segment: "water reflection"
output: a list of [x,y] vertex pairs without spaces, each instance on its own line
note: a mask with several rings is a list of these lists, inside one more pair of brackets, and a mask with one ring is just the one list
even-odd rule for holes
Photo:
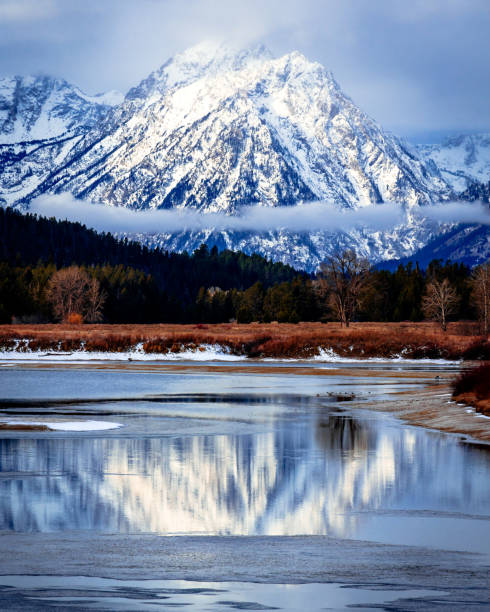
[[371,435],[372,429],[367,427],[365,424],[349,415],[328,414],[323,416],[317,421],[316,430],[316,440],[319,446],[327,451],[336,451],[345,452],[364,453],[375,447],[376,438]]
[[167,438],[124,438],[6,439],[0,441],[0,528],[18,531],[53,531],[74,529],[125,532],[272,535],[319,534],[354,536],[362,511],[393,508],[440,510],[473,514],[486,513],[490,502],[490,494],[486,482],[489,464],[488,454],[459,444],[452,438],[406,428],[390,427],[383,423],[332,414],[319,418],[313,426],[310,419],[296,422],[278,421],[274,430],[267,433],[234,435],[208,435]]

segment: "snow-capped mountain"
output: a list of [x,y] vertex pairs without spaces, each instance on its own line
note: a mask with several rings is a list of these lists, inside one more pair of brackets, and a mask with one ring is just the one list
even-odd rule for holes
[[454,262],[462,263],[470,267],[481,265],[490,259],[490,232],[488,226],[478,225],[467,225],[461,224],[437,236],[420,249],[412,253],[409,257],[395,258],[380,265],[384,268],[394,270],[401,264],[406,264],[410,261],[417,261],[422,268],[426,268],[431,261],[438,259],[445,261],[450,260]]
[[418,205],[450,197],[450,190],[433,163],[424,164],[408,146],[385,132],[344,94],[329,72],[295,52],[275,60],[263,47],[236,52],[223,45],[204,44],[178,55],[129,92],[118,112],[86,135],[70,152],[63,167],[34,193],[69,191],[77,196],[117,206],[122,205],[136,209],[190,207],[206,212],[215,211],[235,212],[238,206],[256,204],[271,206],[294,204],[300,200],[328,199],[348,207],[358,207],[389,200]]
[[203,243],[258,253],[312,270],[335,248],[353,247],[374,260],[408,255],[424,245],[438,233],[438,225],[417,221],[410,211],[417,207],[454,198],[454,191],[429,154],[422,158],[416,149],[386,132],[356,106],[326,69],[295,51],[276,60],[262,45],[239,51],[222,44],[204,43],[173,57],[119,100],[117,96],[88,97],[63,81],[27,79],[14,87],[14,80],[4,81],[4,142],[0,149],[2,168],[0,172],[0,202],[25,207],[38,195],[68,192],[78,198],[137,210],[190,208],[203,212],[239,213],[242,206],[256,205],[274,207],[324,199],[344,208],[356,209],[388,201],[400,203],[407,213],[407,223],[391,232],[346,228],[346,232],[323,232],[297,233],[280,229],[260,233],[210,230],[137,236],[144,241],[177,250],[192,250]]
[[116,91],[89,97],[77,88],[63,80],[44,76],[36,77],[16,77],[0,79],[0,144],[17,144],[23,142],[50,140],[64,136],[71,132],[79,133],[99,124],[107,109],[122,102],[123,96]]
[[439,168],[444,178],[458,194],[474,183],[487,183],[490,179],[490,134],[461,134],[461,135],[449,137],[440,144],[418,145],[417,149],[422,158],[428,161],[433,161]]
[[0,79],[0,203],[13,204],[28,196],[46,179],[50,172],[63,164],[73,146],[78,142],[85,133],[99,125],[103,118],[112,107],[123,101],[123,95],[115,92],[93,96],[86,95],[82,91],[63,80],[44,76],[37,77],[17,77]]

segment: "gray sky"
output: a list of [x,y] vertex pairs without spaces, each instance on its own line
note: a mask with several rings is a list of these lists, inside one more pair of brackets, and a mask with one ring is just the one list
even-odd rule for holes
[[66,78],[90,94],[115,88],[125,92],[176,52],[210,37],[227,37],[244,43],[263,42],[277,55],[296,49],[331,70],[344,90],[364,110],[392,131],[422,141],[430,141],[436,134],[475,130],[490,131],[490,0],[241,0],[34,0],[0,0],[0,75],[46,73]]

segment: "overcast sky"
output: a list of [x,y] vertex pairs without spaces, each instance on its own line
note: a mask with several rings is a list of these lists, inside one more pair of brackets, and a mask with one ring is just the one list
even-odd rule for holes
[[343,89],[367,112],[388,129],[420,141],[429,141],[438,133],[461,131],[490,130],[490,0],[51,0],[0,0],[0,75],[46,73],[66,78],[90,94],[115,88],[124,92],[177,52],[206,38],[227,37],[244,43],[264,42],[276,56],[295,49],[332,70]]

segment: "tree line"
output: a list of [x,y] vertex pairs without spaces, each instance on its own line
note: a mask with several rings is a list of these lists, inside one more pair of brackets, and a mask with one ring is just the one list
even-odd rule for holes
[[438,321],[445,332],[449,319],[479,319],[483,333],[488,333],[489,326],[490,262],[479,266],[472,270],[463,264],[433,260],[424,272],[417,264],[400,265],[394,273],[384,270],[373,270],[368,261],[358,257],[354,251],[349,250],[334,255],[321,265],[318,277],[318,283],[329,303],[331,310],[345,327],[356,317],[362,320],[381,321],[419,320],[426,318]]
[[374,269],[368,261],[358,257],[354,251],[349,250],[334,255],[321,265],[317,274],[311,278],[298,277],[292,281],[276,284],[266,290],[259,281],[245,291],[222,291],[201,289],[198,297],[200,320],[204,322],[216,322],[220,320],[222,304],[229,303],[228,313],[239,322],[262,321],[294,322],[301,321],[338,321],[348,327],[352,321],[366,321],[387,322],[437,320],[445,332],[450,320],[479,320],[482,333],[488,333],[490,317],[490,264],[486,263],[472,270],[463,264],[433,260],[424,271],[416,264],[400,264],[394,272]]
[[33,322],[54,321],[128,323],[191,322],[201,323],[269,321],[287,322],[339,320],[344,326],[353,321],[419,321],[429,317],[440,321],[443,330],[450,319],[480,319],[483,330],[488,330],[490,265],[481,266],[472,271],[463,264],[433,260],[424,271],[415,263],[400,264],[394,271],[376,269],[351,250],[336,254],[323,263],[316,275],[310,275],[283,264],[271,262],[260,256],[215,249],[203,245],[192,254],[152,250],[138,243],[89,230],[81,224],[21,214],[9,209],[0,209],[0,322],[20,321]]
[[434,261],[425,272],[413,264],[402,265],[394,272],[375,270],[350,251],[333,257],[323,265],[315,277],[297,275],[293,279],[267,286],[260,280],[245,289],[200,286],[189,302],[168,293],[160,287],[153,277],[141,270],[122,265],[72,266],[58,268],[52,263],[29,266],[13,266],[5,262],[0,263],[0,322],[37,322],[60,321],[78,322],[139,323],[174,322],[217,323],[235,320],[241,323],[260,322],[338,321],[347,326],[353,321],[418,321],[428,318],[438,320],[444,330],[451,319],[480,319],[483,331],[488,330],[490,311],[490,265],[486,264],[472,271],[461,264]]
[[0,207],[0,261],[16,267],[34,266],[39,263],[52,264],[58,269],[73,265],[94,267],[101,266],[120,267],[140,271],[153,278],[159,289],[186,302],[193,301],[200,286],[245,289],[260,280],[267,288],[275,283],[291,280],[301,273],[288,265],[268,260],[258,255],[249,255],[229,250],[218,251],[216,247],[210,249],[204,244],[192,254],[170,252],[157,248],[151,249],[140,243],[126,238],[119,239],[108,233],[98,233],[79,223],[38,216]]

